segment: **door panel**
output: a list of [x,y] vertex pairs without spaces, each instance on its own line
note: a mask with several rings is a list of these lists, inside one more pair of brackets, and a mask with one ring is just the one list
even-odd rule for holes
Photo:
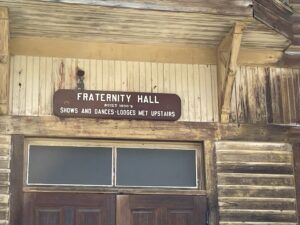
[[144,195],[124,195],[120,196],[117,196],[117,224],[120,225],[206,225],[206,207],[207,203],[206,197],[202,196],[176,196]]
[[180,196],[158,195],[121,195],[117,196],[117,203],[115,195],[98,194],[44,193],[25,193],[23,215],[24,221],[23,225],[115,225],[115,218],[117,215],[117,225],[204,225],[206,222],[206,196]]
[[150,225],[155,224],[155,220],[157,217],[158,216],[157,211],[150,209],[151,210],[147,210],[141,209],[143,210],[138,209],[136,210],[132,210],[132,224],[135,225],[139,225],[143,224],[146,225]]
[[168,222],[167,225],[193,225],[193,214],[192,210],[168,210],[167,219]]
[[49,225],[60,225],[62,220],[62,211],[59,209],[43,208],[39,208],[34,211],[36,211],[35,216],[36,220],[38,224]]
[[25,193],[23,216],[24,220],[24,225],[115,225],[115,195],[86,194],[54,193]]

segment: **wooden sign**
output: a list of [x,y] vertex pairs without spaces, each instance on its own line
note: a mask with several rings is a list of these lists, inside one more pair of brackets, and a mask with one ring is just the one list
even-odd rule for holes
[[73,117],[90,118],[113,119],[145,120],[175,121],[179,119],[181,115],[181,99],[175,94],[142,93],[136,92],[117,92],[95,91],[64,90],[59,90],[54,93],[53,105],[54,115],[61,117]]

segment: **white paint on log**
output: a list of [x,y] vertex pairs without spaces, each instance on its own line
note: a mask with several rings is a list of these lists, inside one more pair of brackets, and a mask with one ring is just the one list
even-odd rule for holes
[[243,225],[247,224],[256,225],[296,225],[297,220],[296,205],[296,193],[293,168],[293,153],[290,145],[282,143],[266,143],[244,142],[219,142],[215,144],[216,150],[218,173],[217,171],[218,181],[218,202],[220,214],[220,225]]
[[0,225],[8,224],[9,201],[9,189],[10,181],[9,183],[10,166],[9,162],[10,158],[11,141],[11,137],[7,135],[0,135],[0,141],[1,153],[2,151],[0,158],[0,185],[1,189],[3,189],[2,193],[0,195]]

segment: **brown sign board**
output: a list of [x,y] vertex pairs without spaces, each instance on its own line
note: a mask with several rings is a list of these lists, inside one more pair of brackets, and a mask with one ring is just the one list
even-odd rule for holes
[[144,120],[175,121],[179,119],[181,115],[181,100],[178,95],[174,94],[147,93],[139,92],[115,92],[111,91],[69,90],[62,89],[55,92],[53,100],[53,107],[54,115],[59,117],[86,118],[113,119]]

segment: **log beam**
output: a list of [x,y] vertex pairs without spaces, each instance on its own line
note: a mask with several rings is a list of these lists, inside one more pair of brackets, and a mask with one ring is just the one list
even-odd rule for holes
[[245,26],[243,23],[236,23],[232,29],[222,41],[219,46],[217,51],[218,63],[218,79],[219,101],[219,107],[221,110],[221,122],[225,123],[229,123],[229,118],[231,98],[233,86],[235,80],[235,76],[237,71],[237,62],[240,50],[243,30],[244,30]]
[[204,140],[209,141],[231,140],[242,141],[252,141],[280,142],[293,143],[298,143],[300,138],[300,127],[274,125],[244,124],[242,125],[234,124],[202,123],[188,122],[170,122],[148,121],[105,120],[72,118],[66,119],[60,119],[56,117],[48,116],[44,117],[28,116],[0,116],[0,135],[4,135],[23,134],[24,136],[39,137],[53,137],[76,138],[90,138],[105,139],[148,140],[175,141],[190,141],[199,142]]
[[0,115],[6,115],[8,112],[8,106],[9,84],[9,50],[8,46],[9,40],[9,28],[8,13],[8,9],[6,8],[0,8]]
[[[69,58],[99,59],[104,60],[117,60],[128,61],[151,62],[167,63],[190,64],[217,64],[217,52],[215,47],[189,47],[185,45],[179,46],[156,45],[132,44],[104,43],[103,42],[70,40],[66,39],[38,37],[21,37],[17,38],[15,37],[10,39],[9,47],[11,55],[37,56],[46,57]],[[283,54],[281,51],[275,50],[241,48],[238,61],[238,65],[275,65],[281,58]]]

